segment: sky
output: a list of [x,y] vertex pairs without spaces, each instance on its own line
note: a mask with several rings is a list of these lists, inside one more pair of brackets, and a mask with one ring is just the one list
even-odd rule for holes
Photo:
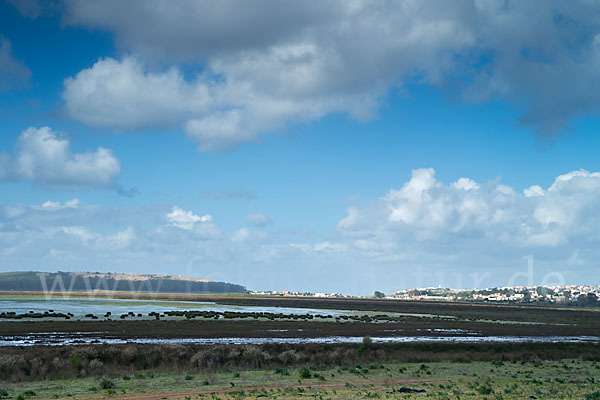
[[430,286],[465,288],[536,284],[599,284],[600,275],[600,3],[593,1],[424,0],[372,1],[149,1],[0,0],[0,271],[91,271],[178,274],[241,284],[252,290],[282,290],[360,294]]

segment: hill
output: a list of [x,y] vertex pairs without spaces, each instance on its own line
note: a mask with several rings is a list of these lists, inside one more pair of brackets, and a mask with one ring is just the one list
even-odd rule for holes
[[59,291],[63,290],[70,291],[81,291],[100,290],[172,293],[246,293],[246,288],[240,285],[223,282],[215,282],[204,279],[178,276],[105,273],[73,272],[66,272],[46,273],[31,271],[25,272],[12,272],[0,273],[0,291]]

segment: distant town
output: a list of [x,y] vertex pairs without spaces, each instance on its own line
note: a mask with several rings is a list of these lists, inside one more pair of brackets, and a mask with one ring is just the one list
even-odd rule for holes
[[[569,285],[567,286],[522,286],[500,287],[481,289],[455,289],[438,287],[416,288],[403,290],[387,295],[376,290],[372,297],[379,298],[418,301],[447,301],[470,302],[519,303],[548,303],[585,306],[600,306],[600,285]],[[326,293],[294,292],[285,290],[283,291],[252,291],[248,293],[255,295],[270,295],[340,298],[351,297],[358,297],[336,293]]]

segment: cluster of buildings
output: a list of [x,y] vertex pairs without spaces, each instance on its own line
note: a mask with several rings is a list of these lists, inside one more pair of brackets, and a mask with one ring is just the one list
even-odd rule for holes
[[[376,292],[374,297],[381,298],[417,301],[421,300],[434,301],[488,302],[505,303],[553,303],[570,305],[600,306],[600,285],[570,285],[566,286],[523,286],[501,287],[482,289],[455,289],[438,287],[418,288],[402,290],[387,296],[380,292]],[[356,297],[335,292],[329,293],[296,292],[284,290],[282,291],[253,291],[248,293],[255,295],[286,296],[328,298],[341,298]]]
[[482,289],[453,289],[436,287],[411,289],[399,291],[385,298],[411,300],[467,301],[481,302],[526,303],[537,302],[588,305],[600,305],[600,286],[588,285],[570,285],[568,286],[523,286],[501,287]]
[[282,291],[252,291],[248,294],[255,295],[262,295],[283,296],[306,297],[332,298],[336,298],[353,297],[351,296],[345,295],[336,292],[332,293],[323,293],[301,292],[284,290]]

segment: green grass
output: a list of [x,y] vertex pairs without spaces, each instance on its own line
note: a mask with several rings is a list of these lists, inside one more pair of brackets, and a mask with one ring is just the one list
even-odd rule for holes
[[[122,395],[157,393],[167,398],[242,399],[254,399],[263,393],[274,399],[338,398],[349,399],[370,398],[393,399],[522,399],[534,396],[538,399],[600,399],[596,383],[600,378],[600,365],[595,362],[575,360],[558,361],[526,363],[508,362],[502,364],[490,362],[455,363],[446,362],[434,363],[406,363],[362,365],[340,368],[320,368],[316,365],[306,369],[290,369],[288,375],[276,370],[225,371],[217,373],[186,371],[178,373],[155,373],[148,371],[133,378],[121,376],[108,376],[100,378],[85,377],[65,380],[28,382],[26,393],[22,385],[15,383],[2,388],[11,398],[117,398]],[[399,391],[402,387],[417,390],[425,390],[425,393],[408,393]]]

